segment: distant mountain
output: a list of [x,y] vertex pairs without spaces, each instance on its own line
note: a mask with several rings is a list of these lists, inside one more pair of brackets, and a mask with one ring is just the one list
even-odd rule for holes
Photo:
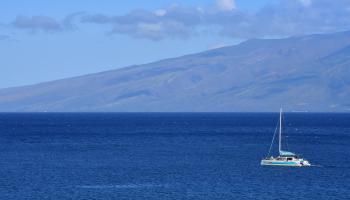
[[345,112],[350,111],[350,31],[332,34],[312,35],[282,39],[254,39],[236,45],[162,61],[73,78],[22,87],[5,89],[0,90],[0,111],[8,112],[17,111],[25,112],[62,111],[110,111],[116,112],[120,111],[143,112],[151,111],[160,112],[189,112],[196,111],[205,112],[218,111],[277,111],[281,104],[289,111],[330,111]]

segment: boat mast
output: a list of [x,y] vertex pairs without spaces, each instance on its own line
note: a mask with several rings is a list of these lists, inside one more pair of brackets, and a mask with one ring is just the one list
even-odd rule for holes
[[279,123],[280,121],[279,126],[279,154],[281,154],[281,141],[282,137],[281,139],[282,135],[281,137],[282,131],[282,106],[280,109],[280,114]]

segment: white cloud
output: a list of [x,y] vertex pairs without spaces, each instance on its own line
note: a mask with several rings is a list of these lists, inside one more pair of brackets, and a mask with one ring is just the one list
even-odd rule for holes
[[157,16],[161,17],[166,15],[167,13],[168,12],[164,9],[159,9],[154,12],[156,16]]
[[19,15],[21,16],[17,16],[14,22],[12,23],[14,27],[21,29],[34,30],[53,31],[60,31],[63,29],[61,23],[56,20],[50,17],[46,16],[34,16],[30,17],[24,16]]
[[337,0],[337,3],[327,0],[275,0],[279,3],[269,5],[255,12],[247,12],[236,8],[234,0],[214,0],[215,5],[209,6],[183,6],[175,4],[165,8],[153,11],[141,10],[135,10],[125,15],[114,15],[110,16],[101,14],[93,15],[84,15],[81,22],[108,25],[112,28],[109,33],[114,34],[125,34],[137,38],[142,38],[154,40],[159,40],[171,38],[176,38],[181,39],[186,38],[210,31],[214,33],[238,39],[258,38],[269,37],[277,37],[316,33],[334,32],[350,29],[350,23],[349,0]]
[[218,8],[223,11],[231,11],[235,9],[236,7],[236,5],[235,0],[217,0],[217,2],[216,3]]
[[163,27],[161,23],[154,23],[156,24],[148,23],[140,23],[137,25],[137,29],[141,32],[148,33],[154,33],[161,32],[163,29]]
[[15,20],[11,23],[12,26],[18,29],[27,30],[34,32],[40,31],[47,32],[59,32],[73,30],[77,29],[75,22],[75,20],[79,19],[85,13],[81,12],[78,12],[67,15],[63,20],[58,20],[53,18],[49,16],[38,15],[32,16],[27,16],[21,15],[17,16]]
[[312,4],[312,0],[299,0],[299,1],[303,6],[307,7],[311,5]]

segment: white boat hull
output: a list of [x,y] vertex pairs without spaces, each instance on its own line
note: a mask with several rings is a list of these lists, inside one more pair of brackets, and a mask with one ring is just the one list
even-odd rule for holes
[[273,159],[264,159],[261,161],[261,165],[266,166],[279,166],[296,167],[306,167],[311,166],[309,162],[305,160],[301,159],[297,159],[292,161],[279,160]]

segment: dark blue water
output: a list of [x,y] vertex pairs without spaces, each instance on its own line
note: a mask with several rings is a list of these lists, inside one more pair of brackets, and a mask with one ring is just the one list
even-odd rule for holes
[[134,200],[143,199],[161,200],[174,199],[294,199],[350,199],[350,114],[285,114],[285,147],[299,153],[319,167],[301,168],[261,167],[260,161],[267,153],[279,114],[210,114],[201,114],[0,114],[0,199],[130,199]]

